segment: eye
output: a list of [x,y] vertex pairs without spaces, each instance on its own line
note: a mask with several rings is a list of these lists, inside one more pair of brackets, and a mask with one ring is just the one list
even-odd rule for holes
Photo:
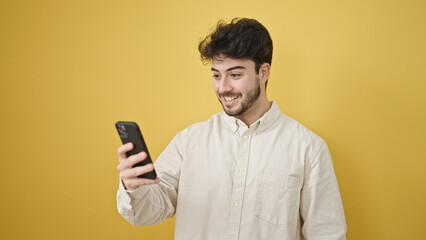
[[240,78],[241,76],[241,74],[239,73],[231,73],[230,76],[231,78],[236,79]]
[[213,79],[217,80],[221,79],[220,78],[219,74],[213,74]]

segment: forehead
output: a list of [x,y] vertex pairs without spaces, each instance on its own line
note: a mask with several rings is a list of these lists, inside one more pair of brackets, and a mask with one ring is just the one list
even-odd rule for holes
[[233,68],[237,66],[243,67],[244,69],[251,70],[255,71],[255,65],[254,61],[249,59],[243,58],[234,58],[228,57],[221,55],[217,55],[219,56],[215,56],[212,60],[212,69],[220,71],[225,71],[231,68]]

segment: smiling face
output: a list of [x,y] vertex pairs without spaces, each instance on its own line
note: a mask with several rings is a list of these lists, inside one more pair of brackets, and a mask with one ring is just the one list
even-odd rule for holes
[[259,101],[259,96],[265,96],[264,91],[264,85],[262,88],[259,76],[255,70],[255,65],[254,61],[246,59],[237,59],[221,56],[216,56],[212,62],[213,82],[213,86],[218,98],[222,105],[224,110],[228,115],[242,118],[253,113],[262,101]]

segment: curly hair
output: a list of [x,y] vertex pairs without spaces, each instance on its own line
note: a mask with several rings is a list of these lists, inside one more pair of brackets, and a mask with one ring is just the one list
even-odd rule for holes
[[260,66],[264,63],[268,63],[271,64],[272,58],[273,45],[272,40],[268,31],[264,26],[255,19],[241,18],[235,18],[228,24],[222,20],[218,22],[215,30],[207,36],[199,43],[198,47],[201,57],[202,62],[205,63],[209,62],[216,56],[220,54],[233,58],[246,58],[254,61],[256,73],[259,73]]

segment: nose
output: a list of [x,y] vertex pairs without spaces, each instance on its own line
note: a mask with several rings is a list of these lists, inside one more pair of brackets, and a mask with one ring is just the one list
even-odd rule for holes
[[219,93],[230,92],[232,90],[232,86],[229,79],[226,77],[222,77],[219,81],[219,86],[218,91]]

